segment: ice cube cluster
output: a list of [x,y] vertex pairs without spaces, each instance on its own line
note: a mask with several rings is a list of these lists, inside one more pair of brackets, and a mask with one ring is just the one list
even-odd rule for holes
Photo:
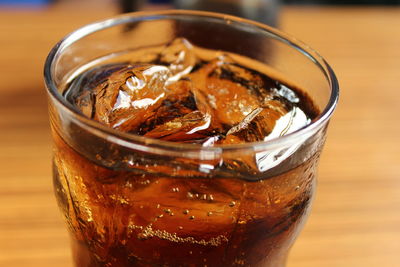
[[212,146],[220,144],[236,144],[270,140],[297,130],[309,124],[312,119],[298,106],[300,99],[295,91],[264,74],[241,65],[227,54],[217,53],[215,58],[206,61],[196,54],[196,50],[186,39],[178,38],[162,48],[158,53],[148,54],[144,53],[142,58],[126,62],[101,65],[83,73],[73,81],[64,93],[65,97],[80,112],[88,117],[112,128],[125,132],[168,141],[200,144],[204,146]]

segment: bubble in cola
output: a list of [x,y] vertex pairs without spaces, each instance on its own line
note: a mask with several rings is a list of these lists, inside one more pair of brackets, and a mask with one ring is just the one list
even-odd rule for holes
[[[282,266],[288,250],[301,226],[307,213],[314,188],[316,163],[319,156],[318,150],[301,164],[266,178],[264,172],[292,158],[301,145],[296,145],[283,150],[271,151],[228,159],[198,163],[193,160],[181,159],[167,161],[153,155],[131,154],[114,150],[93,138],[87,138],[83,130],[74,130],[75,141],[67,141],[53,129],[55,142],[54,181],[58,201],[70,228],[74,250],[74,259],[77,266],[275,266]],[[115,61],[105,61],[75,77],[64,92],[65,98],[79,113],[108,127],[127,133],[167,141],[195,144],[205,147],[239,144],[271,140],[305,127],[319,114],[306,94],[243,64],[228,53],[213,51],[205,56],[185,39],[180,38],[163,47],[127,54]],[[94,159],[80,151],[97,150]],[[123,160],[109,160],[118,157]]]

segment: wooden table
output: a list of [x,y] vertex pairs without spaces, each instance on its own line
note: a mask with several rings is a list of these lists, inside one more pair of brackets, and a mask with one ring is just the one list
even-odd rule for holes
[[[329,135],[320,166],[318,191],[311,217],[291,252],[287,267],[327,267],[336,266],[369,267],[389,267],[400,266],[400,87],[400,8],[342,8],[292,7],[283,9],[281,16],[281,28],[309,44],[327,58],[336,72],[341,84],[341,97],[339,106],[331,123]],[[50,161],[51,150],[45,94],[42,78],[43,62],[49,50],[62,36],[81,25],[114,14],[114,9],[89,9],[75,7],[74,9],[55,8],[31,10],[0,10],[0,267],[71,266],[68,238],[52,192]]]

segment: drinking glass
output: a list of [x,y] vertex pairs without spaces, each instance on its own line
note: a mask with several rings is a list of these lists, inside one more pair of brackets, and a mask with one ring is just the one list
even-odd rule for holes
[[[326,136],[328,123],[338,101],[338,83],[332,70],[322,57],[308,46],[282,32],[259,23],[227,15],[196,11],[169,11],[128,13],[85,26],[68,35],[52,49],[45,64],[45,80],[48,96],[50,123],[54,142],[53,169],[55,195],[69,230],[75,266],[263,266],[284,266],[289,251],[305,222],[314,196],[317,166]],[[294,132],[267,141],[228,145],[205,146],[163,141],[118,131],[83,116],[63,96],[64,90],[76,76],[104,59],[130,51],[167,44],[177,38],[185,38],[196,46],[208,49],[222,51],[251,60],[254,69],[265,67],[277,77],[305,90],[321,113],[308,125]]]

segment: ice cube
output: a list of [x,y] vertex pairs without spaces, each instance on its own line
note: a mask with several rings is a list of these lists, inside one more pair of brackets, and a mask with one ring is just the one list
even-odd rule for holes
[[221,128],[227,131],[244,120],[249,114],[258,108],[262,107],[267,99],[273,99],[274,93],[271,89],[276,87],[275,83],[267,77],[238,65],[228,56],[222,56],[205,64],[194,72],[188,76],[192,81],[197,105],[202,112],[212,114],[215,124],[219,123]]
[[209,135],[201,133],[207,131],[210,126],[211,122],[211,116],[208,114],[204,114],[199,111],[194,111],[181,117],[176,118],[163,124],[158,126],[151,131],[147,132],[144,136],[160,139],[171,141],[177,141],[184,142],[190,140],[204,139]]
[[[272,100],[267,102],[268,104],[263,107],[259,107],[255,109],[246,116],[241,122],[234,126],[227,132],[225,140],[222,141],[222,143],[240,143],[262,141],[273,132],[274,129],[278,120],[287,113],[287,111],[284,106],[284,104],[276,100]],[[236,139],[232,139],[231,134],[237,137]]]
[[292,103],[299,103],[300,101],[300,100],[294,91],[282,84],[281,83],[279,91],[278,89],[277,92],[277,93],[284,98]]
[[267,141],[291,133],[300,129],[304,127],[310,123],[311,121],[301,109],[297,107],[294,107],[291,111],[287,113],[283,116],[276,120],[276,125],[273,129],[273,130],[269,135],[264,138],[264,141]]
[[67,101],[74,105],[76,108],[86,116],[90,118],[94,118],[96,97],[97,92],[93,89],[106,80],[108,76],[115,72],[127,66],[127,64],[109,64],[103,66],[92,69],[77,77],[73,81],[69,86],[63,93],[63,94]]
[[214,60],[190,75],[190,79],[193,81],[194,87],[194,95],[199,108],[202,112],[212,114],[213,118],[219,123],[224,130],[228,130],[233,125],[238,123],[252,110],[258,106],[257,100],[253,95],[248,94],[247,89],[227,79],[221,79],[215,75],[219,68],[224,62],[220,60]]
[[190,42],[184,38],[177,38],[167,45],[161,52],[159,58],[160,64],[166,65],[169,69],[172,75],[168,78],[168,84],[178,81],[181,77],[191,72],[193,68],[198,60],[196,55]]
[[[271,140],[298,130],[308,125],[311,121],[300,108],[296,107],[289,112],[280,118],[276,121],[276,125],[273,130],[269,135],[264,138],[265,141]],[[303,140],[299,140],[299,141],[295,143],[288,147],[286,147],[272,151],[258,152],[255,157],[259,171],[265,171],[272,168],[276,166],[293,154],[302,144]]]
[[[108,76],[102,73],[103,80],[94,87],[90,88],[93,83],[88,82],[84,85],[81,84],[81,88],[85,88],[75,98],[75,106],[84,114],[104,124],[116,129],[123,131],[132,131],[149,116],[152,114],[152,111],[159,107],[169,93],[166,83],[171,74],[167,67],[160,65],[139,64],[137,65],[128,65],[118,69],[111,73],[107,72]],[[80,79],[89,81],[93,80],[92,74],[94,73],[90,72]]]
[[193,142],[207,130],[211,124],[211,118],[210,114],[200,112],[197,107],[196,101],[192,92],[192,82],[185,80],[181,80],[168,86],[169,92],[168,96],[164,99],[159,107],[153,110],[151,115],[146,118],[133,133],[155,138],[160,138],[166,140],[170,140],[181,141],[176,139],[176,138],[180,136],[183,142],[189,140],[193,140]]

